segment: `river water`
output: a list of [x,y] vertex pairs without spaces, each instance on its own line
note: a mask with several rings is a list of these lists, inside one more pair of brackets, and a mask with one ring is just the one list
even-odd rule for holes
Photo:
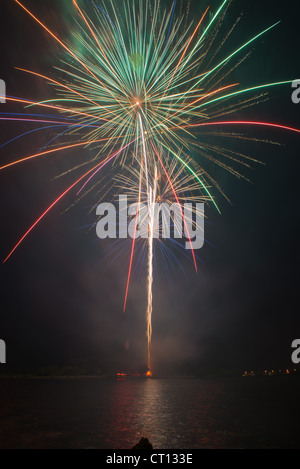
[[0,379],[0,448],[75,448],[130,449],[143,437],[147,437],[155,449],[282,448],[300,448],[299,418],[300,414],[300,378],[286,377],[217,378],[199,379],[131,379],[125,380],[80,378],[76,379]]

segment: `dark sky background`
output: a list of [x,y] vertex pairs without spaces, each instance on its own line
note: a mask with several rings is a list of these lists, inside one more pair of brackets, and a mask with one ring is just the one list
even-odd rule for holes
[[[300,336],[299,299],[299,249],[298,232],[299,168],[299,135],[272,129],[240,129],[246,135],[280,142],[281,146],[248,141],[239,148],[264,162],[245,174],[251,178],[252,183],[243,182],[217,168],[212,168],[214,177],[220,181],[233,205],[219,198],[223,215],[218,215],[212,207],[207,209],[206,245],[200,252],[199,274],[195,274],[192,263],[180,257],[182,267],[174,266],[174,271],[167,276],[157,253],[157,268],[154,284],[153,339],[153,366],[158,373],[177,373],[226,369],[233,370],[291,367],[291,342]],[[97,239],[95,231],[85,228],[96,220],[96,212],[88,213],[95,199],[92,195],[66,213],[62,213],[74,200],[76,194],[72,193],[53,210],[17,251],[8,263],[0,266],[1,290],[0,338],[6,340],[8,361],[5,370],[91,362],[101,370],[110,371],[121,369],[132,370],[143,367],[146,360],[145,314],[146,296],[146,272],[139,267],[135,272],[130,291],[127,312],[122,313],[129,257],[121,254],[112,262],[113,255],[107,256],[112,247]],[[281,24],[256,42],[251,55],[234,77],[245,86],[300,78],[298,41],[300,8],[293,2],[253,1],[235,0],[229,10],[226,20],[230,26],[243,11],[243,16],[226,48],[233,49],[276,21],[282,20]],[[81,159],[80,152],[42,158],[4,171],[0,173],[1,227],[0,259],[4,259],[17,240],[38,216],[74,178],[74,174],[54,181],[54,177]],[[47,75],[61,55],[61,48],[12,0],[1,0],[1,53],[0,78],[6,81],[8,95],[37,100],[53,95],[51,89],[43,82],[13,68],[20,67],[36,70]],[[290,85],[271,89],[268,102],[238,113],[234,118],[269,121],[299,127],[300,106],[292,103]],[[23,0],[30,8],[62,37],[70,37],[67,27],[72,1],[42,0]],[[46,131],[33,134],[0,150],[2,163],[12,161],[17,155],[25,156],[40,149],[54,134]],[[1,122],[0,144],[31,128],[28,124]],[[192,15],[199,16],[208,2],[192,1]],[[22,112],[21,105],[1,104],[0,112]],[[230,148],[237,144],[226,139]]]

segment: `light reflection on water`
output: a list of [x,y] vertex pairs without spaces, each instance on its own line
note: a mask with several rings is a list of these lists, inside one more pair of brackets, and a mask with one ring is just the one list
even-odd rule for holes
[[81,448],[130,449],[143,437],[147,437],[155,449],[235,448],[254,447],[299,447],[299,432],[298,425],[300,380],[283,380],[242,378],[237,379],[130,379],[122,381],[95,379],[0,380],[0,448]]
[[[141,389],[141,394],[137,406],[135,403],[136,411],[136,424],[141,430],[141,434],[146,435],[156,448],[182,448],[201,447],[204,441],[206,429],[211,425],[207,402],[209,398],[206,387],[199,386],[199,382],[183,381],[173,381],[147,380],[143,385]],[[195,389],[192,384],[196,385]]]

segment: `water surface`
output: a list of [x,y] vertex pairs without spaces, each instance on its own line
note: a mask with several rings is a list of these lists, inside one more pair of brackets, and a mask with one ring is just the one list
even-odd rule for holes
[[300,448],[300,434],[298,421],[300,414],[300,379],[293,377],[264,377],[242,378],[191,379],[135,379],[122,381],[103,379],[0,379],[0,448],[75,448],[130,449],[143,437],[147,437],[156,449],[237,448]]

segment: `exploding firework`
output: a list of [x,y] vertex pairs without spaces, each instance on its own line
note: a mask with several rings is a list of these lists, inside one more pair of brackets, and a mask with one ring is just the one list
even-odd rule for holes
[[[217,143],[218,136],[225,138],[247,138],[239,134],[226,132],[225,128],[243,126],[261,126],[298,132],[300,130],[269,122],[221,120],[224,116],[245,109],[266,99],[266,92],[273,87],[290,83],[294,80],[255,85],[246,89],[231,79],[232,73],[248,56],[251,45],[273,30],[279,23],[267,26],[263,31],[258,31],[220,58],[224,49],[229,45],[232,29],[220,38],[220,27],[230,5],[230,0],[220,1],[217,8],[207,8],[197,21],[189,17],[186,2],[175,2],[165,10],[159,0],[124,1],[121,6],[112,0],[104,1],[73,0],[74,16],[74,41],[71,45],[47,26],[45,22],[18,0],[13,1],[45,30],[62,49],[65,57],[55,66],[55,75],[22,69],[22,71],[43,80],[56,91],[56,98],[39,102],[26,98],[7,97],[7,101],[18,103],[40,110],[40,114],[27,113],[22,116],[8,114],[0,119],[41,124],[60,129],[46,147],[29,155],[20,157],[0,167],[1,171],[28,161],[62,153],[71,149],[82,149],[82,163],[75,167],[83,172],[43,212],[27,230],[7,255],[5,263],[31,232],[66,195],[73,191],[80,201],[89,191],[105,187],[101,177],[102,169],[109,166],[120,174],[116,185],[125,178],[137,203],[135,229],[130,254],[124,304],[126,308],[136,245],[140,203],[145,201],[149,208],[147,250],[147,319],[148,369],[151,377],[151,359],[154,235],[154,215],[152,207],[156,201],[178,202],[181,206],[197,192],[199,200],[209,203],[219,211],[217,200],[218,192],[226,197],[214,176],[206,171],[202,162],[206,160],[240,178],[244,178],[242,169],[256,162],[255,158],[245,154],[237,153]],[[210,129],[214,129],[213,144],[200,137]],[[191,249],[191,257],[197,272],[196,254]]]

